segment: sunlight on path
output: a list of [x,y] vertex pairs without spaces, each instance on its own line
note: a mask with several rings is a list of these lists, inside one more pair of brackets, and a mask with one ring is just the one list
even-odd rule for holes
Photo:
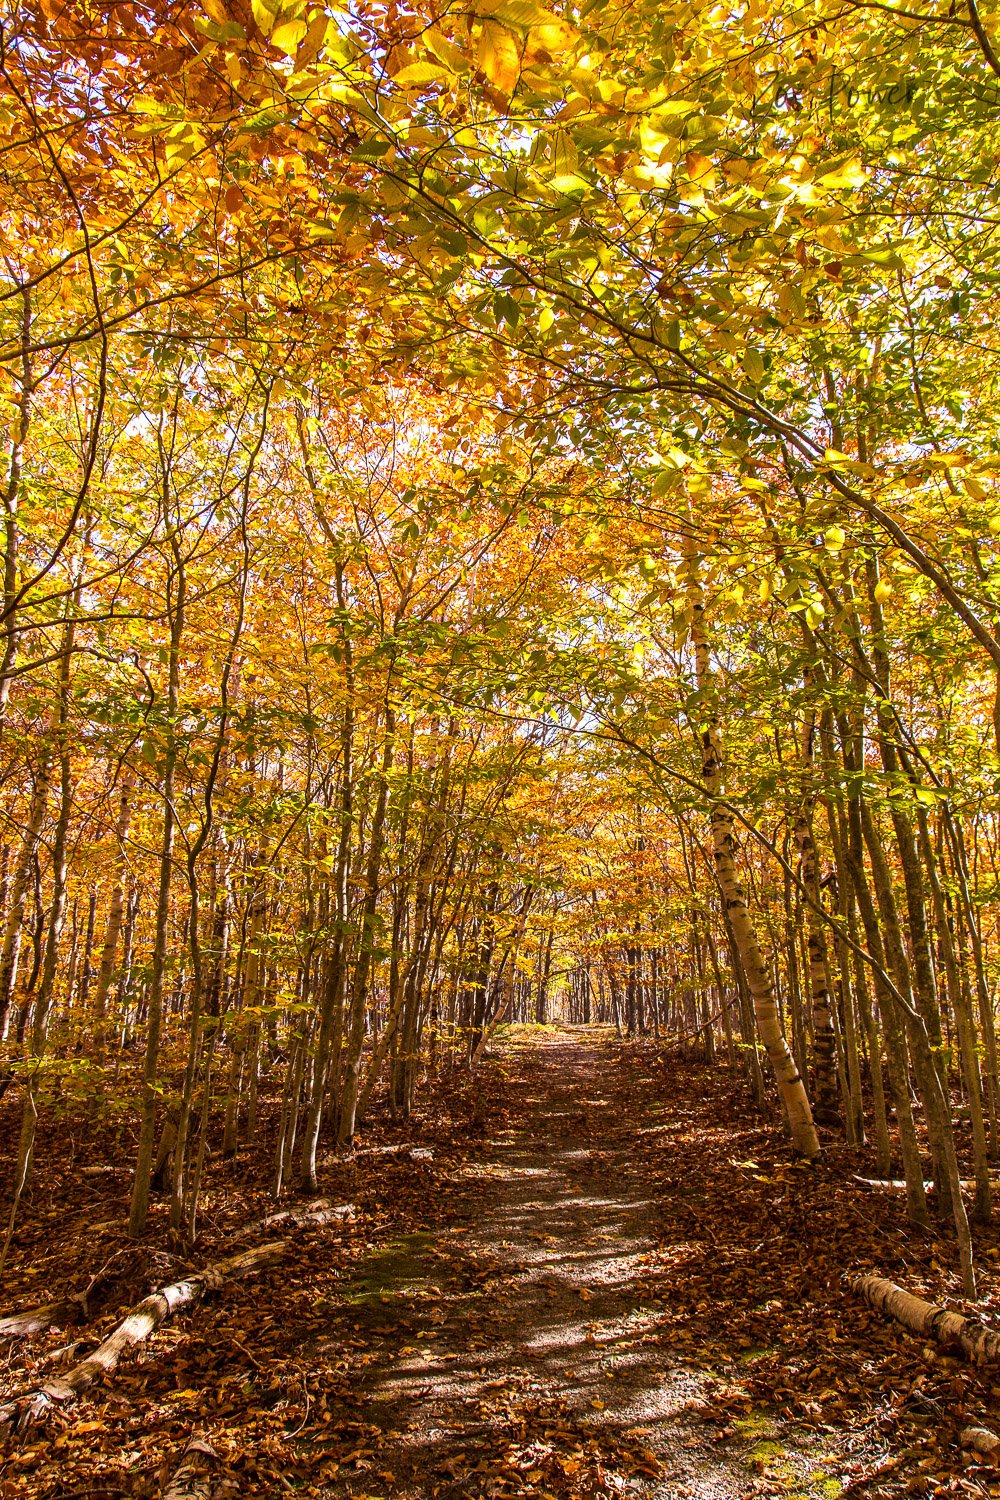
[[649,1234],[656,1215],[636,1169],[642,1131],[608,1081],[612,1064],[600,1030],[546,1033],[519,1049],[511,1082],[518,1125],[483,1145],[481,1157],[458,1173],[468,1224],[403,1244],[373,1261],[368,1281],[358,1281],[344,1315],[375,1347],[356,1415],[377,1430],[369,1471],[333,1491],[344,1496],[542,1495],[550,1494],[733,1497],[762,1493],[745,1466],[730,1460],[698,1430],[693,1414],[703,1400],[699,1371],[671,1363],[668,1351],[647,1337],[656,1325],[656,1308],[645,1297],[640,1271],[654,1246]]

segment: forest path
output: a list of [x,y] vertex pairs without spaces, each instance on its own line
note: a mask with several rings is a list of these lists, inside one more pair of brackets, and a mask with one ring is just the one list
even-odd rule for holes
[[[961,1450],[963,1428],[996,1422],[997,1374],[927,1348],[866,1307],[850,1289],[853,1272],[875,1270],[939,1301],[959,1291],[952,1244],[907,1226],[902,1194],[872,1195],[854,1177],[874,1172],[874,1155],[829,1138],[822,1163],[805,1167],[727,1069],[679,1048],[619,1041],[611,1030],[510,1028],[473,1080],[446,1065],[430,1084],[427,1110],[404,1124],[375,1111],[351,1154],[322,1157],[322,1188],[333,1204],[352,1203],[351,1216],[290,1229],[288,1255],[269,1271],[234,1282],[158,1331],[70,1413],[0,1449],[0,1500],[160,1500],[192,1433],[206,1437],[220,1457],[213,1500],[299,1495],[338,1500],[532,1496],[542,1500],[745,1500],[879,1500],[947,1494],[1000,1495],[996,1473]],[[126,1237],[129,1171],[116,1135],[68,1131],[56,1120],[51,1141],[65,1156],[36,1186],[3,1311],[72,1296],[108,1267],[108,1291],[86,1316],[0,1348],[0,1401],[34,1390],[92,1349],[150,1289],[261,1239],[272,1211],[269,1151],[245,1154],[208,1198],[196,1260],[169,1250],[163,1202],[145,1243]],[[976,1228],[986,1318],[1000,1317],[1000,1225]]]
[[632,1087],[616,1062],[609,1032],[569,1029],[539,1034],[507,1055],[506,1106],[512,1126],[480,1144],[458,1172],[450,1224],[441,1232],[410,1236],[372,1257],[348,1289],[330,1330],[338,1339],[366,1341],[369,1362],[348,1402],[360,1424],[361,1471],[339,1478],[332,1491],[338,1496],[529,1495],[734,1497],[762,1493],[761,1466],[746,1462],[746,1441],[729,1455],[703,1421],[707,1373],[675,1359],[654,1332],[663,1312],[651,1298],[652,1227],[662,1219],[642,1174],[644,1134],[661,1125],[663,1107],[637,1077]]

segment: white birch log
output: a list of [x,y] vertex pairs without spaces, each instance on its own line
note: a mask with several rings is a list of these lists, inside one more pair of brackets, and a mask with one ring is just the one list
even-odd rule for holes
[[194,1435],[185,1447],[181,1461],[163,1495],[162,1500],[209,1500],[214,1486],[215,1471],[219,1461],[217,1453],[207,1441]]
[[[61,1323],[72,1315],[79,1319],[81,1307],[86,1317],[85,1298],[82,1294],[75,1294],[64,1301],[32,1307],[0,1316],[0,1337],[27,1338]],[[292,1228],[315,1226],[321,1227],[330,1223],[351,1221],[357,1216],[354,1204],[333,1205],[327,1199],[319,1199],[297,1208],[282,1210],[266,1217],[257,1226],[257,1230],[267,1230],[282,1225]]]
[[978,1455],[987,1459],[996,1465],[1000,1460],[1000,1438],[990,1430],[980,1427],[967,1427],[960,1435],[960,1442],[962,1447],[972,1450]]
[[69,1301],[38,1306],[0,1317],[0,1336],[15,1337],[30,1337],[61,1322],[72,1309]]
[[0,1408],[0,1435],[27,1428],[42,1421],[53,1411],[71,1405],[90,1388],[112,1374],[125,1353],[142,1342],[177,1313],[200,1302],[207,1292],[218,1289],[227,1282],[280,1260],[289,1248],[289,1240],[277,1240],[214,1263],[182,1279],[163,1287],[140,1302],[98,1347],[59,1379],[54,1380]]
[[[864,1190],[873,1192],[880,1191],[899,1193],[906,1192],[907,1185],[904,1179],[888,1179],[870,1178],[855,1174],[851,1180]],[[963,1190],[973,1190],[976,1186],[976,1179],[960,1179],[960,1185]],[[924,1190],[930,1192],[936,1185],[933,1179],[924,1179]],[[1000,1188],[1000,1179],[995,1182],[991,1177],[991,1184]]]
[[258,1227],[266,1229],[281,1225],[297,1228],[352,1220],[355,1216],[355,1208],[353,1204],[332,1205],[327,1199],[319,1199],[297,1208],[293,1207],[273,1213],[264,1219]]
[[864,1275],[853,1280],[853,1287],[873,1308],[896,1321],[909,1331],[919,1336],[958,1350],[975,1363],[988,1363],[1000,1360],[1000,1333],[984,1326],[975,1319],[951,1311],[939,1304],[929,1302],[910,1293],[888,1280],[874,1275]]

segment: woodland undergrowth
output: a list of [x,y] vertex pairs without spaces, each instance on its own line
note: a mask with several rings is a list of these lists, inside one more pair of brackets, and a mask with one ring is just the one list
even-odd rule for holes
[[[855,1179],[871,1174],[870,1152],[831,1143],[820,1164],[798,1163],[753,1106],[743,1085],[676,1047],[603,1040],[613,1053],[614,1145],[628,1144],[636,1183],[649,1189],[655,1248],[635,1275],[634,1298],[656,1310],[642,1340],[666,1371],[679,1366],[698,1372],[702,1395],[685,1411],[673,1439],[737,1454],[749,1493],[792,1494],[774,1431],[820,1444],[829,1467],[826,1494],[1000,1493],[989,1471],[962,1453],[958,1434],[987,1415],[1000,1394],[996,1376],[913,1339],[873,1314],[849,1288],[850,1274],[874,1268],[933,1298],[960,1299],[960,1283],[946,1230],[921,1232],[906,1223],[903,1194],[868,1189]],[[515,1085],[531,1078],[535,1043],[529,1035],[487,1057],[473,1082],[461,1072],[432,1079],[422,1111],[404,1125],[375,1107],[350,1156],[324,1155],[321,1188],[327,1201],[353,1205],[349,1221],[294,1230],[294,1253],[282,1268],[234,1285],[161,1331],[101,1389],[61,1421],[12,1444],[0,1472],[5,1497],[158,1495],[192,1430],[206,1433],[220,1457],[219,1494],[398,1494],[357,1389],[376,1352],[366,1321],[339,1323],[347,1337],[327,1336],[360,1266],[412,1237],[439,1237],[477,1220],[489,1189],[466,1176],[491,1141],[518,1126]],[[17,1232],[3,1310],[75,1298],[99,1277],[88,1300],[32,1341],[6,1340],[0,1400],[45,1381],[96,1343],[136,1299],[181,1271],[266,1237],[261,1223],[274,1208],[256,1154],[218,1168],[196,1249],[180,1252],[158,1205],[140,1243],[125,1238],[130,1134],[116,1125],[77,1116],[52,1122],[45,1147],[50,1169],[37,1178]],[[1000,1298],[1000,1234],[978,1226],[975,1241],[983,1270],[979,1314],[988,1320]],[[484,1288],[492,1269],[451,1257],[449,1274],[467,1288]],[[607,1457],[587,1482],[566,1475],[560,1496],[610,1494],[593,1475],[615,1472]],[[15,1111],[8,1105],[1,1116],[3,1161],[16,1152]],[[592,1168],[600,1171],[606,1119],[590,1117]],[[542,1495],[548,1488],[491,1489],[479,1471],[468,1493]],[[664,1494],[639,1463],[628,1493]],[[522,1407],[519,1422],[551,1431],[551,1412]],[[278,1101],[267,1099],[259,1120],[262,1139],[275,1127]],[[405,1307],[389,1312],[399,1341],[413,1337]],[[298,1439],[323,1427],[322,1458]],[[430,1474],[424,1493],[447,1493],[443,1476]],[[497,1412],[511,1396],[498,1379]]]

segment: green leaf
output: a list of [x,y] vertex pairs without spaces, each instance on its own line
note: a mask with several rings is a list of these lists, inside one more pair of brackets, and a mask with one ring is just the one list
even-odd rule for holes
[[751,382],[754,386],[761,386],[765,376],[765,366],[763,358],[759,351],[753,348],[748,348],[744,354],[742,363],[744,371]]

